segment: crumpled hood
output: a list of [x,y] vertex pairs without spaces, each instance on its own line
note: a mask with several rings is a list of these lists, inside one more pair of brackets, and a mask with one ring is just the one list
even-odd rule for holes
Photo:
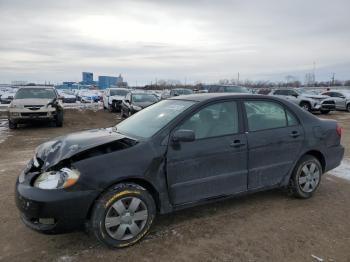
[[61,161],[69,158],[79,153],[89,149],[115,141],[121,140],[127,138],[127,137],[119,133],[112,131],[112,128],[108,128],[104,129],[96,129],[80,132],[69,134],[65,136],[58,137],[42,144],[36,149],[36,157],[41,164],[43,171],[57,164]]

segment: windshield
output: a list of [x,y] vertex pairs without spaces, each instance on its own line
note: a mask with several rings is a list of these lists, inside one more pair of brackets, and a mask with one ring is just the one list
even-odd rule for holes
[[52,99],[56,98],[56,94],[52,88],[23,88],[18,90],[15,96],[15,99]]
[[250,93],[247,88],[243,87],[235,86],[229,86],[225,87],[225,92],[236,93]]
[[121,89],[119,90],[110,90],[110,95],[113,96],[126,96],[126,95],[129,91],[130,90],[125,90]]
[[132,102],[136,103],[145,102],[157,102],[158,100],[156,96],[152,94],[133,94],[132,97]]
[[177,100],[165,100],[146,108],[127,119],[123,121],[116,126],[118,132],[132,136],[144,138],[148,138],[152,136],[165,126],[177,116],[195,103],[197,103],[193,101]]

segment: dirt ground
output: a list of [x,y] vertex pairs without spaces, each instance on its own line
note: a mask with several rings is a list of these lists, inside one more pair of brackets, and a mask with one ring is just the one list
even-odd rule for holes
[[[52,236],[43,235],[26,228],[20,221],[14,200],[14,187],[16,178],[26,163],[32,156],[37,145],[51,138],[74,131],[95,128],[112,126],[119,120],[117,115],[102,111],[82,111],[72,110],[66,112],[64,128],[41,126],[20,128],[14,131],[8,131],[4,120],[0,126],[1,135],[0,142],[0,215],[0,261],[175,261],[318,261],[313,256],[321,258],[325,261],[350,261],[350,182],[330,175],[325,175],[318,191],[311,200],[299,200],[291,198],[279,190],[265,192],[194,208],[159,217],[146,239],[132,247],[120,250],[110,250],[99,244],[91,237],[82,232]],[[350,159],[350,113],[342,112],[333,112],[327,118],[337,119],[343,127],[343,144],[346,148],[346,157]]]

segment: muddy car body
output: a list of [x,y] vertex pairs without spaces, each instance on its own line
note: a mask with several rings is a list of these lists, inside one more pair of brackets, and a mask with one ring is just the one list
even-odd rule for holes
[[339,165],[345,150],[340,144],[341,129],[334,120],[321,120],[306,112],[296,105],[285,100],[267,96],[249,95],[201,94],[177,97],[159,102],[130,117],[113,128],[92,130],[63,136],[43,144],[37,148],[35,155],[20,175],[16,187],[16,201],[24,223],[31,228],[44,233],[57,233],[70,231],[86,225],[101,242],[113,247],[129,246],[140,240],[148,231],[157,213],[163,214],[188,207],[234,196],[273,188],[286,187],[297,197],[310,198],[317,188],[323,173]]

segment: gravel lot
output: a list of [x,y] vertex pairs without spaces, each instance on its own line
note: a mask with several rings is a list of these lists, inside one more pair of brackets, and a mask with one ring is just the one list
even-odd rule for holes
[[[350,181],[345,180],[328,174],[324,176],[320,188],[311,200],[299,200],[288,197],[285,193],[278,190],[261,193],[226,201],[185,210],[169,215],[159,217],[147,238],[135,246],[121,250],[110,250],[100,245],[91,237],[82,232],[63,235],[47,236],[32,231],[21,224],[14,200],[14,189],[15,181],[20,171],[32,156],[36,146],[51,138],[74,131],[100,127],[110,127],[120,120],[117,115],[102,111],[84,110],[67,110],[63,128],[49,127],[45,125],[20,128],[14,131],[8,130],[6,121],[0,119],[0,195],[2,200],[0,204],[0,261],[94,261],[98,259],[105,261],[270,261],[317,261],[317,257],[327,261],[350,261]],[[325,117],[338,120],[344,129],[342,142],[346,149],[346,158],[350,160],[350,113],[342,112],[334,112]]]

